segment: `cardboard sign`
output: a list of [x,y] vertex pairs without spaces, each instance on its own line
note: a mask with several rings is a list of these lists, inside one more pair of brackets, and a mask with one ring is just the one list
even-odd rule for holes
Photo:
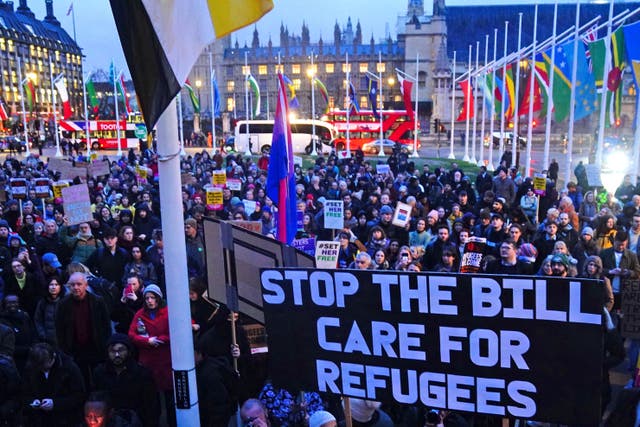
[[299,165],[301,168],[303,165],[303,158],[299,156],[295,156],[294,154],[293,159],[294,166],[295,165]]
[[34,188],[36,193],[36,197],[41,198],[46,198],[50,196],[50,182],[48,178],[36,178],[34,182]]
[[535,172],[533,180],[534,192],[534,193],[538,195],[543,196],[546,194],[546,174],[536,173]]
[[53,157],[50,157],[47,164],[47,169],[49,170],[61,172],[65,169],[73,166],[71,161],[65,159],[61,159]]
[[337,154],[338,158],[341,159],[345,159],[350,158],[352,157],[350,152],[345,150],[341,151],[338,151]]
[[329,229],[340,229],[344,228],[343,200],[327,200],[324,205],[324,228]]
[[53,193],[53,197],[56,198],[62,199],[63,198],[62,191],[63,188],[69,187],[69,183],[67,182],[55,182],[52,187]]
[[135,171],[136,171],[136,175],[142,179],[147,179],[148,173],[147,168],[138,166],[136,166]]
[[376,164],[376,170],[377,174],[381,174],[381,175],[390,173],[390,166],[387,164]]
[[594,187],[602,187],[603,185],[601,177],[601,169],[597,165],[591,164],[587,164],[589,165],[585,165],[585,170],[587,175],[587,179],[589,186]]
[[212,184],[216,187],[223,187],[226,185],[227,179],[225,171],[221,170],[215,170],[217,171],[213,171],[212,178]]
[[309,390],[395,404],[417,405],[503,417],[529,419],[560,424],[597,425],[601,417],[600,406],[603,354],[602,325],[602,284],[596,280],[545,277],[419,273],[372,270],[271,269],[261,269],[262,294],[271,364],[268,375],[275,387],[290,391]]
[[255,212],[256,208],[256,201],[248,200],[243,198],[242,203],[243,203],[246,215],[249,216]]
[[194,176],[193,176],[189,173],[182,173],[181,176],[181,185],[188,185],[193,184],[196,180]]
[[236,226],[240,227],[251,232],[259,234],[262,234],[262,222],[258,221],[235,220],[228,221],[235,226]]
[[91,210],[91,204],[87,184],[81,184],[62,188],[63,206],[65,214],[69,219],[69,224],[73,225],[93,220],[93,216]]
[[316,263],[317,268],[325,268],[334,269],[336,268],[339,252],[340,243],[332,241],[316,241],[315,255]]
[[22,178],[10,178],[10,183],[12,198],[17,199],[27,199],[27,183],[26,179]]
[[298,250],[303,252],[311,256],[315,256],[316,238],[315,237],[311,238],[307,238],[295,239],[292,242],[292,246]]
[[299,230],[303,230],[304,226],[304,211],[298,210],[296,212],[296,230],[299,231]]
[[411,219],[411,213],[412,209],[410,205],[400,202],[398,202],[395,209],[393,218],[392,220],[392,224],[404,228],[408,224]]
[[482,261],[484,256],[486,245],[486,238],[482,238],[471,236],[464,247],[464,252],[460,264],[460,273],[481,273]]
[[242,187],[242,181],[239,179],[234,178],[230,178],[226,180],[226,187],[232,191],[241,191]]
[[102,160],[97,160],[92,162],[89,166],[89,174],[94,177],[99,176],[110,175],[110,165],[108,160]]
[[624,338],[636,339],[640,338],[640,281],[636,280],[623,282],[621,289],[621,308],[623,315],[621,325],[621,333]]
[[223,196],[222,189],[218,188],[208,188],[206,192],[206,204],[212,206],[212,210],[223,210]]

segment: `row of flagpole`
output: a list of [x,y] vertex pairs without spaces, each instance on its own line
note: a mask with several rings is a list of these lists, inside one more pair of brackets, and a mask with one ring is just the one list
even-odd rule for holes
[[[496,70],[502,68],[502,79],[500,91],[502,95],[499,116],[500,121],[499,156],[503,155],[504,151],[507,87],[507,65],[516,60],[515,96],[509,109],[513,112],[512,164],[516,164],[516,155],[518,136],[519,103],[520,61],[530,55],[531,59],[529,67],[528,125],[525,174],[531,176],[531,149],[534,96],[536,69],[536,56],[545,50],[551,48],[548,77],[548,95],[544,152],[542,168],[548,167],[549,162],[550,134],[553,105],[554,76],[558,69],[555,56],[557,47],[573,39],[573,56],[571,76],[571,94],[569,104],[569,116],[565,183],[571,179],[571,171],[576,99],[576,86],[578,67],[578,49],[585,32],[599,20],[599,16],[580,27],[580,2],[576,6],[576,20],[574,26],[557,35],[557,2],[554,7],[553,36],[538,45],[536,38],[537,34],[538,5],[535,6],[533,44],[521,48],[522,22],[522,13],[519,18],[517,51],[508,55],[508,21],[505,21],[503,58],[497,59],[498,30],[494,29],[494,50],[493,61],[488,62],[489,34],[485,38],[485,54],[484,65],[479,64],[480,43],[476,42],[476,64],[472,69],[472,53],[473,45],[469,45],[468,67],[466,72],[456,77],[456,54],[454,50],[452,69],[450,157],[454,158],[454,132],[456,120],[455,113],[456,84],[460,83],[466,100],[463,109],[466,122],[463,160],[486,165],[489,170],[493,170],[493,133],[495,116],[493,98],[489,104],[491,108],[489,122],[489,156],[485,163],[482,140],[480,146],[480,158],[476,160],[476,123],[478,116],[475,112],[478,86],[487,84],[487,76],[491,73],[492,88],[483,87],[483,96],[481,134],[485,138],[485,123],[486,119],[485,104],[488,95],[493,96],[489,91],[496,88]],[[609,17],[606,23],[593,27],[590,32],[606,27],[607,35],[604,40],[606,53],[601,105],[596,156],[596,164],[601,166],[604,133],[607,93],[606,81],[611,63],[610,44],[613,25],[620,25],[640,11],[640,8],[630,12],[627,10],[613,17],[613,1],[610,6]],[[469,155],[470,120],[473,116],[472,151]],[[636,170],[640,159],[636,159],[635,152],[640,158],[640,150],[634,149],[634,170]],[[476,79],[473,87],[474,97],[471,96],[471,79]],[[637,138],[636,146],[640,146]]]

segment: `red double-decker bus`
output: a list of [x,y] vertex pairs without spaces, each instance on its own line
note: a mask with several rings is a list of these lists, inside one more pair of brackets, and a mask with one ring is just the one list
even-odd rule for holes
[[[380,139],[380,119],[373,116],[372,110],[362,110],[356,113],[356,112],[349,114],[349,148],[353,150],[361,148],[366,144]],[[412,150],[414,142],[414,120],[412,116],[409,116],[405,110],[383,110],[382,115],[383,138],[398,143],[405,145]],[[334,140],[334,146],[337,151],[341,151],[347,149],[347,118],[346,111],[341,111],[335,110],[328,113],[323,119],[332,124],[338,133],[338,135]]]

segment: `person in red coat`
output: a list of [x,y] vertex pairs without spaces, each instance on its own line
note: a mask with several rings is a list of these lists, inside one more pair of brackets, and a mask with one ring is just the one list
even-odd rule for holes
[[143,307],[136,312],[130,325],[128,334],[139,353],[139,363],[150,370],[154,379],[157,388],[164,396],[165,403],[168,413],[172,415],[169,419],[173,418],[173,411],[172,374],[168,314],[168,310],[164,302],[162,292],[158,286],[151,284],[144,289],[143,297],[144,303]]

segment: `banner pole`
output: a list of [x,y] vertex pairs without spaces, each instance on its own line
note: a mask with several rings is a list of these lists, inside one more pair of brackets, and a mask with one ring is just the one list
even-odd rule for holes
[[343,396],[345,421],[345,427],[352,427],[351,408],[350,402],[350,398],[346,396]]
[[[236,322],[236,313],[235,311],[231,311],[231,332],[232,344],[233,346],[237,346]],[[238,361],[236,357],[233,357],[233,367],[236,373],[240,373],[238,371]]]

